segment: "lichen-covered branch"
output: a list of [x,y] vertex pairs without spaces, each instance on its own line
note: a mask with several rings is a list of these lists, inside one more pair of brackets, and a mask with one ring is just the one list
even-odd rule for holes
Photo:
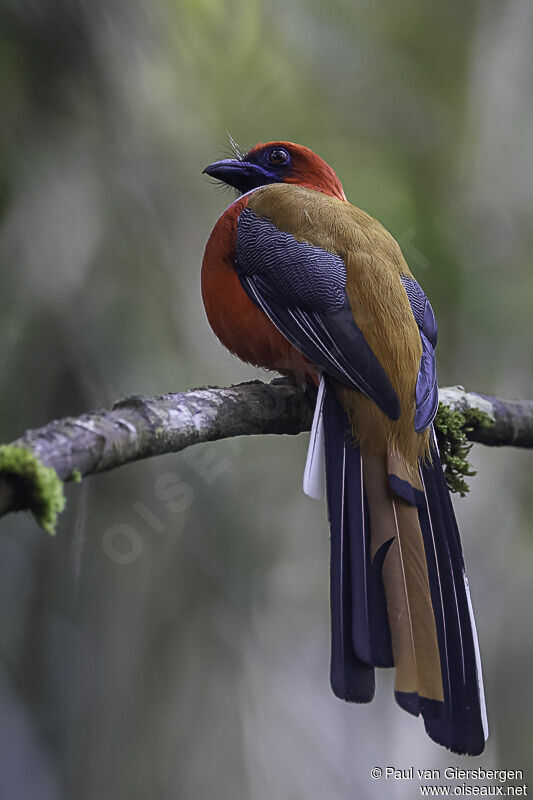
[[[290,382],[280,379],[268,384],[256,381],[225,388],[209,387],[156,397],[133,396],[117,402],[112,410],[102,410],[54,421],[41,428],[27,431],[17,440],[0,448],[0,516],[12,511],[27,509],[32,510],[38,522],[49,530],[53,530],[57,515],[62,509],[58,496],[64,482],[116,468],[130,462],[162,454],[177,452],[193,444],[242,435],[261,434],[297,434],[310,428],[313,411],[313,398]],[[37,478],[36,464],[54,469],[57,478],[54,486]],[[28,461],[28,453],[35,457]]]
[[466,437],[472,441],[491,446],[510,446],[524,448],[533,448],[533,400],[505,400],[497,397],[466,391],[462,386],[439,388],[439,399],[441,403],[455,411],[468,415],[473,411],[478,411],[486,413],[494,424],[475,426]]
[[[285,379],[278,379],[268,384],[256,381],[225,388],[208,387],[154,398],[135,396],[122,400],[109,411],[104,410],[51,422],[42,428],[28,431],[10,445],[0,446],[0,516],[14,510],[31,509],[44,527],[51,530],[62,505],[61,483],[115,468],[132,461],[181,450],[197,443],[243,435],[264,434],[297,434],[310,428],[313,411],[313,396]],[[459,412],[464,422],[455,423],[469,440],[491,445],[511,445],[517,447],[533,447],[533,401],[511,401],[467,392],[459,386],[440,390],[440,401],[454,412]]]

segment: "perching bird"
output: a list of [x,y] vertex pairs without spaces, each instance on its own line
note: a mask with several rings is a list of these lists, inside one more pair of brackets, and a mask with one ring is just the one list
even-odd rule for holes
[[335,171],[307,147],[280,141],[256,145],[246,155],[209,164],[204,172],[244,193],[221,215],[207,242],[202,269],[202,294],[209,323],[224,346],[245,361],[319,386],[303,489],[313,496],[319,495],[321,470],[324,463],[331,535],[331,683],[335,695],[350,702],[370,702],[375,692],[375,667],[395,667],[395,701],[410,714],[422,715],[429,737],[457,753],[480,755],[488,735],[478,643],[458,530],[431,426],[438,406],[435,354],[437,326],[430,303],[409,269],[394,238],[372,217],[349,203]]

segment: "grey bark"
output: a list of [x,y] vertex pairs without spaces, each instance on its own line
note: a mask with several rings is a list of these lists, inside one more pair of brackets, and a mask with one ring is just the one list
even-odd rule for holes
[[[272,434],[297,434],[310,429],[314,403],[313,394],[284,379],[277,379],[268,384],[257,381],[224,388],[209,387],[156,397],[133,396],[120,401],[110,410],[91,412],[75,418],[68,417],[26,432],[11,444],[29,449],[44,465],[52,467],[62,481],[70,481],[76,471],[85,476],[113,469],[129,462],[167,453],[174,453],[198,443],[243,435]],[[457,411],[473,408],[485,411],[493,422],[492,426],[475,428],[466,434],[473,441],[495,446],[533,447],[533,400],[509,400],[468,392],[461,387],[450,387],[439,390],[440,401]],[[14,476],[0,474],[0,515],[25,507],[23,493]]]

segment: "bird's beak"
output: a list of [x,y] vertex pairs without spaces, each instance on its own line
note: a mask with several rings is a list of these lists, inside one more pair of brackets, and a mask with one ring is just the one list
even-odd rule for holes
[[257,164],[236,159],[223,159],[207,166],[202,172],[214,178],[235,188],[239,191],[244,193],[260,186],[273,182],[273,179],[264,168]]

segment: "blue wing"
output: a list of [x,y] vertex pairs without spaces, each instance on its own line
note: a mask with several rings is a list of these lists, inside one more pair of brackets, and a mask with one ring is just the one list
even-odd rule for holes
[[346,386],[359,390],[370,398],[392,419],[398,419],[400,412],[399,401],[387,375],[354,320],[346,292],[346,267],[340,257],[307,243],[299,242],[293,235],[280,231],[270,220],[258,216],[250,209],[245,209],[239,216],[237,233],[236,270],[243,287],[254,303],[260,307],[289,341],[312,362]]
[[432,423],[438,408],[438,387],[436,371],[435,349],[438,335],[436,319],[429,300],[415,279],[402,275],[402,282],[409,300],[413,314],[419,328],[422,347],[422,353],[415,393],[416,406],[415,417],[415,429],[418,434],[426,429]]

